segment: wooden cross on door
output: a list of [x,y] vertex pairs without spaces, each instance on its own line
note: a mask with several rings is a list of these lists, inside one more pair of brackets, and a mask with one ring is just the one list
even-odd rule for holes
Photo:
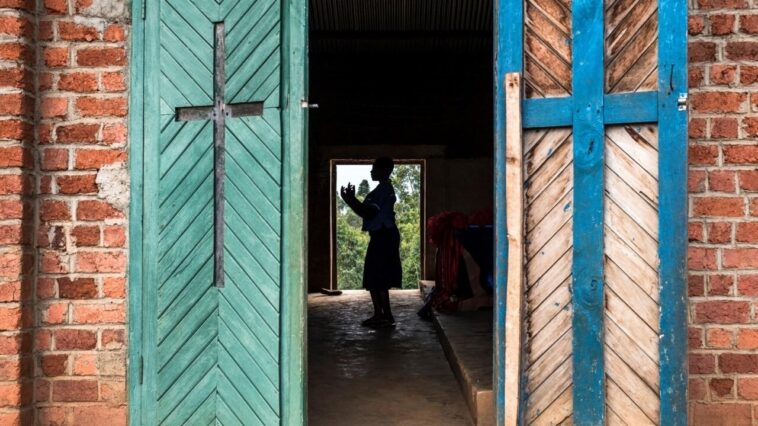
[[225,118],[231,118],[249,116],[260,116],[263,112],[263,102],[254,102],[226,104],[224,99],[225,83],[224,61],[225,57],[225,37],[224,22],[214,23],[214,78],[213,96],[214,104],[210,106],[193,106],[176,108],[176,121],[207,120],[212,120],[214,127],[213,135],[214,147],[214,285],[219,288],[224,286],[223,261],[224,239],[224,188]]

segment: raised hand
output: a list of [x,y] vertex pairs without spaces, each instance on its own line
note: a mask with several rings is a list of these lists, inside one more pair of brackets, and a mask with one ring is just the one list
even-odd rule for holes
[[349,204],[349,202],[355,199],[355,186],[349,183],[348,183],[347,187],[343,186],[341,187],[340,191],[340,195],[343,200],[347,203]]

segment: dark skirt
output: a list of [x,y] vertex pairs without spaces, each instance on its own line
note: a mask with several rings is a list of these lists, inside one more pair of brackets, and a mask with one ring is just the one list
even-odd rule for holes
[[371,291],[382,290],[387,290],[393,287],[402,288],[402,270],[399,251],[400,247],[400,235],[397,227],[392,227],[370,232],[370,239],[366,254],[363,277],[363,287],[367,290]]

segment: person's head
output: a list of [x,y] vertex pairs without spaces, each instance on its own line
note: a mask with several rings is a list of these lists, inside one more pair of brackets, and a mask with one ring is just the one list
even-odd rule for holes
[[371,172],[371,176],[372,180],[377,181],[384,181],[388,180],[394,168],[394,163],[392,159],[388,157],[380,157],[375,160],[372,167]]

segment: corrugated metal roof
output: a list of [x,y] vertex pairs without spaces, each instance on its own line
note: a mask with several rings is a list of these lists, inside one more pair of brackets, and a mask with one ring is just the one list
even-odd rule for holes
[[426,51],[435,50],[466,53],[490,49],[492,34],[492,0],[310,0],[310,11],[311,51],[316,52],[332,52],[339,53],[384,51],[401,52]]

